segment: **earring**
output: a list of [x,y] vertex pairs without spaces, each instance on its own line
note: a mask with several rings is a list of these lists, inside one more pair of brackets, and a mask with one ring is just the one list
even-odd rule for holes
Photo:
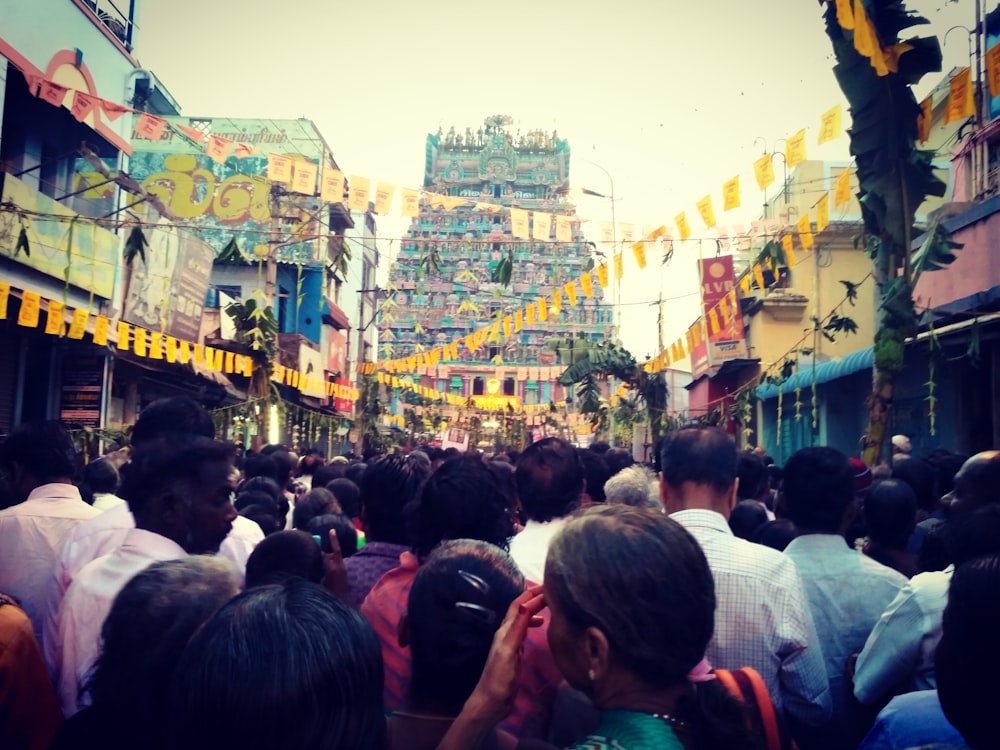
[[596,678],[596,673],[595,669],[591,668],[588,672],[588,678],[590,682],[593,682]]

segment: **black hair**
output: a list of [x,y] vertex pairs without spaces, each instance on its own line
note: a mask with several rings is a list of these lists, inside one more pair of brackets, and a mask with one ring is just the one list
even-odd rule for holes
[[322,554],[320,547],[308,532],[295,530],[282,530],[268,536],[256,545],[247,560],[246,567],[246,588],[278,583],[294,576],[317,584],[322,580],[324,573]]
[[778,519],[765,522],[755,529],[750,540],[751,541],[783,552],[797,534],[793,523],[786,519]]
[[134,449],[138,450],[145,444],[157,439],[168,433],[184,433],[212,439],[215,435],[215,428],[211,416],[205,408],[189,397],[179,396],[154,400],[142,410],[130,434],[130,441]]
[[328,463],[316,469],[313,475],[312,486],[317,486],[322,487],[337,479],[342,478],[346,476],[349,465],[342,462]]
[[606,453],[612,449],[609,443],[605,441],[596,441],[591,444],[590,448],[595,454],[602,455]]
[[[712,574],[700,545],[680,524],[656,510],[615,504],[593,506],[574,514],[551,541],[545,571],[546,596],[563,613],[571,631],[580,633],[592,626],[601,631],[608,641],[612,660],[651,687],[668,688],[686,681],[686,674],[702,661],[713,632],[716,600]],[[692,726],[698,748],[751,746],[741,706],[715,680],[691,687],[678,703],[677,716]],[[674,575],[662,575],[665,570],[674,571]]]
[[996,747],[996,728],[993,712],[1000,697],[1000,691],[994,681],[975,677],[995,674],[1000,668],[1000,650],[996,645],[996,634],[1000,626],[1000,553],[974,559],[957,567],[950,581],[947,604],[942,617],[942,636],[936,652],[935,665],[938,695],[945,717],[959,732],[972,750],[985,750]]
[[262,476],[255,476],[246,479],[241,482],[238,489],[239,493],[250,492],[264,492],[270,495],[277,504],[280,498],[284,498],[284,494],[281,488],[273,478]]
[[275,497],[271,494],[263,490],[250,490],[243,490],[238,493],[234,501],[234,505],[238,512],[252,505],[262,507],[276,517],[278,514],[278,505]]
[[730,514],[728,521],[729,526],[734,535],[743,539],[752,540],[755,531],[763,524],[769,520],[765,506],[760,501],[753,499],[745,499],[737,502]]
[[738,458],[737,475],[739,480],[738,497],[742,499],[759,500],[763,494],[767,491],[770,481],[767,467],[762,458],[749,451],[739,451]]
[[164,708],[170,684],[179,658],[190,637],[214,612],[239,591],[238,577],[230,562],[214,556],[196,555],[177,560],[154,563],[130,579],[116,596],[102,627],[102,651],[83,690],[90,693],[94,708],[114,712],[107,727],[119,737],[145,737],[169,721]]
[[927,462],[936,469],[936,480],[934,492],[936,502],[952,491],[955,476],[969,456],[939,449],[935,451],[927,458]]
[[303,530],[313,518],[330,513],[341,513],[342,510],[333,493],[322,487],[318,487],[309,491],[296,500],[293,511],[292,522],[293,528]]
[[515,477],[520,503],[528,518],[540,522],[545,522],[568,514],[579,504],[584,485],[584,472],[574,447],[566,441],[555,437],[549,437],[536,442],[524,450],[517,459]]
[[310,453],[300,458],[297,469],[297,476],[313,475],[324,463],[321,457],[313,453]]
[[281,487],[282,485],[282,479],[279,475],[278,467],[273,457],[261,454],[255,454],[251,453],[244,458],[242,470],[244,476],[247,480],[259,477],[267,478],[273,481]]
[[424,557],[444,539],[477,539],[505,548],[515,529],[507,495],[497,486],[496,475],[480,457],[462,456],[443,463],[428,479],[417,499],[406,506],[404,513],[409,528],[412,547],[418,557]]
[[76,449],[67,430],[58,421],[34,421],[24,423],[15,428],[0,447],[0,465],[11,468],[15,463],[22,467],[39,484],[45,484],[55,480],[69,480],[75,476],[78,457]]
[[362,479],[367,468],[367,464],[362,462],[350,463],[344,474],[344,478],[348,479],[355,483],[360,488]]
[[631,452],[625,448],[613,448],[605,453],[603,457],[608,467],[611,476],[614,476],[622,470],[636,463],[635,459]]
[[844,454],[830,447],[811,447],[801,449],[792,455],[784,466],[781,492],[785,514],[799,529],[829,533],[838,533],[842,524],[845,510],[854,500],[854,469]]
[[359,517],[361,508],[360,489],[356,483],[345,477],[333,480],[325,486],[335,497],[343,513],[352,518]]
[[383,457],[368,465],[361,483],[361,497],[366,531],[369,541],[382,541],[397,544],[408,544],[408,538],[403,511],[404,507],[417,496],[424,482],[430,474],[429,464],[413,460],[401,455],[392,455]]
[[716,427],[687,428],[668,434],[660,444],[660,472],[665,482],[672,487],[679,488],[687,482],[709,486],[718,493],[729,492],[736,480],[738,459],[735,443],[729,435]]
[[1000,553],[1000,504],[989,504],[973,511],[950,518],[943,524],[936,527],[940,532],[945,554],[948,562],[957,566],[975,558]]
[[[917,496],[911,485],[901,479],[886,479],[875,482],[869,490],[864,503],[864,518],[871,540],[889,549],[904,549],[913,531],[916,522]],[[897,463],[919,462],[916,458]]]
[[273,509],[273,504],[270,506],[255,504],[251,504],[245,506],[237,512],[239,515],[252,521],[258,525],[265,537],[280,531],[284,527],[279,525],[278,517]]
[[169,488],[185,484],[196,484],[204,480],[206,466],[223,463],[232,464],[232,451],[229,445],[204,437],[193,437],[189,434],[173,434],[145,443],[142,451],[136,453],[130,462],[121,468],[122,483],[118,495],[127,502],[133,515],[141,514],[145,509],[147,501],[157,493]]
[[194,635],[180,660],[170,698],[170,745],[191,750],[215,750],[228,747],[255,750],[383,750],[385,735],[382,656],[379,641],[369,623],[357,612],[318,585],[293,578],[283,584],[260,587],[246,591],[226,604]]
[[358,551],[358,538],[357,531],[350,517],[345,514],[326,514],[312,518],[306,528],[307,533],[320,536],[322,552],[329,554],[332,552],[328,535],[331,530],[335,531],[343,558],[350,557]]
[[510,604],[524,590],[524,579],[513,560],[501,549],[483,541],[453,540],[442,543],[419,568],[409,593],[406,618],[409,633],[412,670],[410,685],[411,703],[416,707],[431,706],[456,716],[477,684],[488,656],[493,638]]
[[267,455],[274,461],[277,473],[277,480],[283,487],[291,479],[296,467],[294,458],[284,448],[274,451]]
[[81,472],[82,476],[78,488],[84,501],[93,506],[95,493],[107,493],[112,494],[116,493],[120,482],[119,472],[111,461],[104,456],[87,463]]
[[605,459],[606,454],[602,455],[586,449],[578,449],[578,457],[584,472],[585,484],[585,491],[593,501],[602,503],[607,501],[604,489],[605,482],[613,475]]
[[939,503],[941,495],[936,493],[938,482],[938,473],[935,467],[926,461],[915,458],[895,461],[892,467],[892,478],[903,481],[913,490],[917,507],[929,512],[934,510]]

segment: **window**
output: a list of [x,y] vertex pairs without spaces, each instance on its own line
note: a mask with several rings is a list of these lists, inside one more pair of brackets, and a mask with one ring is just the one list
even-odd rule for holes
[[488,349],[488,356],[491,361],[493,359],[501,354],[501,347],[497,345],[490,345]]
[[506,396],[512,396],[516,395],[516,384],[514,378],[505,378],[503,382],[503,394]]
[[478,377],[478,376],[473,379],[472,388],[472,395],[479,396],[485,395],[485,381],[483,377]]

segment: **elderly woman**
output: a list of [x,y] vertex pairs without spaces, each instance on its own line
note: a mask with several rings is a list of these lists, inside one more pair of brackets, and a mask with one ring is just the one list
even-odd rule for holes
[[568,684],[588,695],[602,715],[597,729],[573,747],[586,750],[652,748],[702,750],[755,747],[740,706],[714,678],[703,654],[713,632],[715,600],[713,581],[705,558],[696,541],[676,522],[653,510],[618,505],[590,507],[574,516],[552,542],[545,567],[545,590],[535,587],[516,599],[499,631],[482,677],[439,749],[476,747],[510,706],[520,643],[537,613],[547,604],[552,615],[547,637],[554,657]]

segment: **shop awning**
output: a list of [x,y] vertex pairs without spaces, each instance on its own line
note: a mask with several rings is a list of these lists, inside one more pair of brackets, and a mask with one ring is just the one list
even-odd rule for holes
[[[818,385],[868,369],[873,367],[873,347],[868,347],[837,359],[806,367],[801,367],[781,385],[781,393],[785,394],[792,393],[799,388],[809,388],[814,382]],[[779,391],[777,386],[769,384],[758,387],[757,392],[758,398],[765,400],[776,397]]]
[[340,330],[351,330],[350,322],[347,316],[335,302],[330,297],[325,298],[328,308],[328,315],[324,317],[324,323],[332,324],[336,328]]

